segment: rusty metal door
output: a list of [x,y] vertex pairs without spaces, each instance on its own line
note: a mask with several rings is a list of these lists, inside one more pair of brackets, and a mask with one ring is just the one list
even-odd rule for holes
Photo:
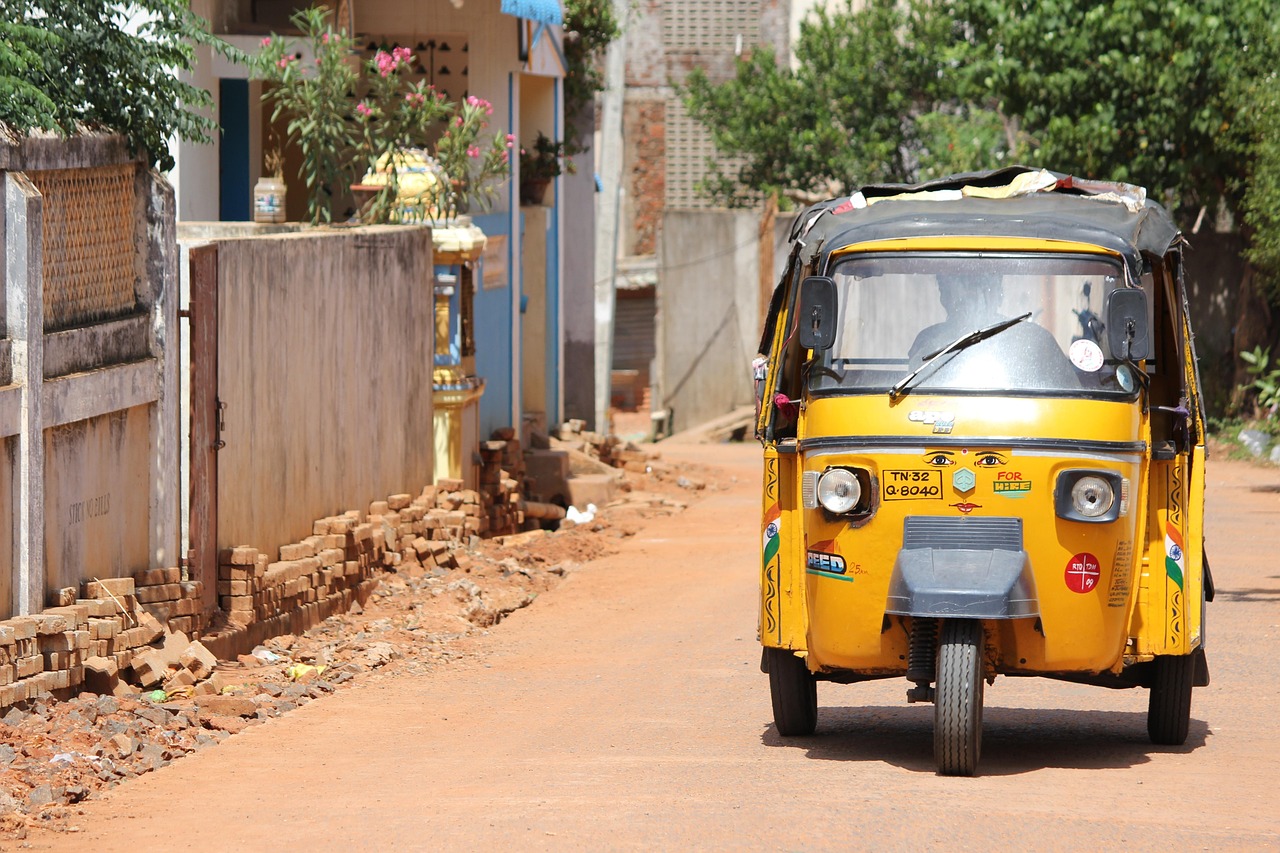
[[192,247],[189,254],[190,292],[189,317],[190,339],[190,464],[189,507],[190,579],[203,582],[203,610],[211,614],[217,607],[218,554],[217,549],[217,450],[221,446],[218,388],[218,253],[216,244]]

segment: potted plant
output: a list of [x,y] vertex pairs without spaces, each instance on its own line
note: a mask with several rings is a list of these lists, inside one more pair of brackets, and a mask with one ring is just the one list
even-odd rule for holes
[[264,155],[264,173],[258,180],[253,191],[253,220],[259,223],[280,223],[285,221],[285,212],[286,188],[283,175],[283,157],[279,144],[273,144]]
[[543,203],[544,194],[550,181],[562,173],[562,159],[565,153],[565,143],[553,141],[540,131],[531,149],[522,148],[520,154],[520,200],[522,205],[538,205]]
[[272,122],[287,118],[288,143],[296,147],[301,161],[300,174],[308,192],[308,212],[313,224],[345,219],[351,191],[362,195],[356,217],[366,223],[447,221],[476,209],[487,209],[510,174],[509,149],[514,146],[514,137],[488,128],[493,105],[474,95],[454,104],[421,77],[417,58],[409,48],[400,46],[380,50],[363,62],[355,61],[356,45],[351,36],[333,26],[329,9],[317,6],[297,12],[291,19],[314,59],[304,63],[292,40],[274,34],[263,39],[251,66],[256,77],[274,84],[262,97],[273,104]]

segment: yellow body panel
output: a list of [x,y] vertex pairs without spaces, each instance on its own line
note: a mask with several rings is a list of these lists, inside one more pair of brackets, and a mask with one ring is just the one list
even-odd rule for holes
[[[805,656],[810,670],[872,674],[906,673],[911,617],[885,615],[889,587],[908,516],[1019,518],[1039,607],[1039,617],[986,620],[988,673],[1098,673],[1162,655],[1188,655],[1202,643],[1204,447],[1198,443],[1169,460],[1153,461],[1150,416],[1140,396],[1132,401],[1049,397],[910,394],[894,402],[885,393],[805,398],[791,440],[765,444],[760,638],[764,646],[793,649]],[[1127,507],[1117,520],[1101,523],[1064,520],[1055,512],[1054,489],[1059,474],[1073,468],[1118,473],[1127,483]],[[885,251],[1045,251],[1117,255],[1099,246],[1060,240],[980,237],[930,237],[856,243],[831,254]],[[866,470],[872,476],[873,512],[857,522],[802,505],[803,479],[835,466]],[[770,354],[769,376],[778,370],[791,325],[785,300]],[[1182,365],[1194,365],[1189,324],[1176,310],[1184,347]],[[770,418],[767,400],[756,425],[763,436]],[[1194,368],[1188,367],[1182,385],[1196,395]],[[1191,415],[1194,435],[1204,435],[1198,410]],[[833,558],[840,570],[823,570]]]
[[[1142,424],[1135,406],[1126,403],[1079,400],[937,397],[906,399],[896,406],[882,395],[813,400],[807,408],[806,433],[851,438],[848,451],[835,446],[805,454],[805,470],[819,473],[833,466],[857,467],[871,472],[878,505],[869,522],[857,528],[818,509],[806,510],[803,549],[837,555],[846,562],[844,575],[808,571],[810,666],[863,671],[905,669],[907,633],[902,620],[894,618],[883,632],[886,597],[907,516],[1019,517],[1041,607],[1039,630],[1030,618],[1000,624],[1000,670],[1098,671],[1118,666],[1125,646],[1135,566],[1132,547],[1138,510],[1132,503],[1122,518],[1103,524],[1062,520],[1054,514],[1053,489],[1059,472],[1073,467],[1116,472],[1129,481],[1132,495],[1142,479],[1142,456],[1136,451],[1046,449],[1027,445],[1026,438],[1062,438],[1059,424],[1081,425],[1072,431],[1088,442],[1137,442]],[[913,413],[946,413],[952,426],[945,438]],[[955,475],[962,471],[974,475],[971,488],[956,486]],[[807,558],[799,546],[790,558],[799,564]],[[847,425],[858,424],[858,436],[849,436]],[[875,436],[893,437],[878,447]]]
[[807,620],[803,579],[803,566],[791,558],[802,538],[796,489],[796,455],[792,453],[779,453],[776,448],[767,448],[765,455],[763,501],[760,632],[762,645],[801,651],[805,649],[805,627]]

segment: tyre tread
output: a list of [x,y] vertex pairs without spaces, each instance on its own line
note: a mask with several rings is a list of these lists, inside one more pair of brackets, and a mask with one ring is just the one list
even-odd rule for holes
[[948,620],[943,626],[938,656],[938,679],[935,705],[934,750],[939,773],[943,775],[974,775],[981,752],[983,690],[982,668],[983,635],[981,623],[974,620]]

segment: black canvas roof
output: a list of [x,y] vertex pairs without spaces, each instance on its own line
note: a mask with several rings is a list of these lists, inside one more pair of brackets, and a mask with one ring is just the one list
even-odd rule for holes
[[[1078,180],[1064,174],[1018,166],[991,172],[964,174],[918,185],[875,185],[864,187],[852,198],[866,206],[854,206],[848,196],[811,205],[797,220],[790,238],[802,243],[801,257],[805,262],[857,243],[898,238],[941,236],[985,236],[1067,240],[1099,246],[1122,254],[1135,272],[1140,269],[1142,252],[1162,256],[1179,238],[1179,232],[1165,208],[1145,198],[1145,190],[1127,185]],[[1028,172],[1051,187],[1006,198],[966,197],[946,199],[910,196],[934,191],[1005,187]]]

